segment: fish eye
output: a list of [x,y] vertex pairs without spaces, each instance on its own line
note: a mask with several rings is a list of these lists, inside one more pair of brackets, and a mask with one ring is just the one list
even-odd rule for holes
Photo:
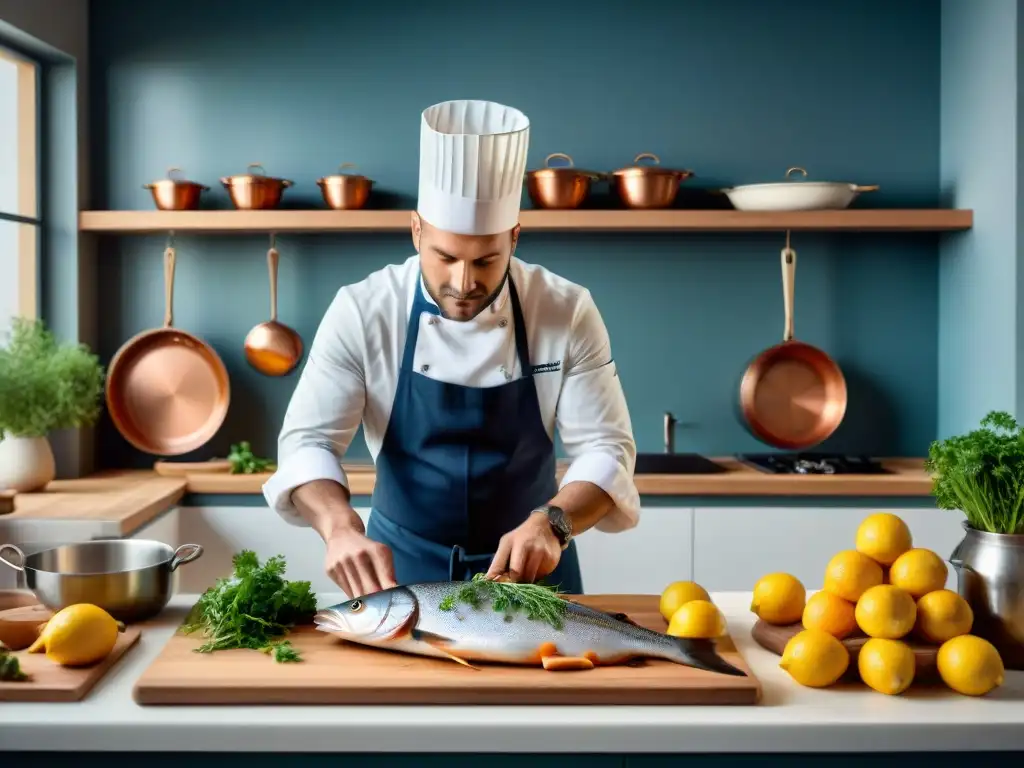
[[363,603],[359,600],[354,600],[350,605],[350,611],[355,612],[359,612],[363,607]]

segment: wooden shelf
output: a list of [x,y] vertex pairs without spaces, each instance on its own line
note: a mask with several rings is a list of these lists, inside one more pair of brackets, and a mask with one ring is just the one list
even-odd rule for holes
[[[950,231],[971,229],[974,211],[951,209],[852,209],[835,211],[751,212],[728,210],[580,210],[560,211],[527,209],[522,212],[521,221],[524,231],[620,231],[627,232],[680,231],[810,231]],[[242,211],[234,210],[169,211],[85,211],[80,213],[80,231],[100,233],[164,233],[169,231],[217,234],[265,233],[404,232],[409,230],[411,212],[403,210],[361,210],[357,211],[293,210]]]

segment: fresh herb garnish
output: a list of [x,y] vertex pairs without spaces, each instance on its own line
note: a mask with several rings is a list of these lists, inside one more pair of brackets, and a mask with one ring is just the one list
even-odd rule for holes
[[228,458],[231,464],[230,474],[253,474],[275,470],[275,464],[272,460],[258,457],[252,452],[250,442],[243,441],[237,444],[232,444]]
[[263,653],[271,654],[276,662],[297,662],[302,660],[300,652],[292,646],[290,640],[285,640],[262,648]]
[[480,608],[485,602],[490,601],[493,610],[505,613],[508,620],[519,610],[525,612],[529,620],[543,620],[559,630],[562,626],[562,618],[567,608],[567,602],[559,597],[556,589],[542,584],[495,581],[487,579],[484,574],[475,574],[472,580],[459,587],[458,591],[443,598],[439,605],[440,610],[449,611],[454,609],[457,603],[465,603],[476,609]]
[[270,557],[262,567],[255,553],[244,549],[233,558],[234,572],[230,578],[219,579],[215,585],[202,594],[182,626],[184,634],[199,632],[210,640],[194,650],[203,653],[234,648],[246,648],[273,652],[274,661],[300,661],[299,653],[288,643],[286,647],[278,650],[283,643],[272,644],[272,640],[285,636],[294,625],[308,619],[316,610],[316,597],[309,581],[288,581],[283,578],[286,565],[284,556]]
[[28,680],[28,676],[20,667],[20,663],[18,657],[14,655],[7,646],[0,642],[0,681],[18,682]]
[[933,475],[933,493],[938,508],[963,511],[971,527],[983,532],[1013,534],[1024,532],[1024,430],[1008,412],[991,411],[982,420],[980,429],[932,443],[925,464],[926,469]]

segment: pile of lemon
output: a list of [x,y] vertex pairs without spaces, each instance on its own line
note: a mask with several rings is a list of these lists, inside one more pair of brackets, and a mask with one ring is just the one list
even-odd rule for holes
[[788,640],[779,665],[797,682],[808,687],[829,687],[845,674],[851,662],[847,647],[841,641],[858,629],[868,637],[857,657],[857,668],[862,682],[878,692],[896,696],[909,688],[916,674],[915,656],[908,640],[938,647],[936,668],[945,685],[964,695],[981,696],[1004,683],[1004,664],[996,648],[986,639],[970,634],[974,619],[971,607],[959,594],[945,588],[948,572],[945,562],[932,550],[914,547],[910,529],[898,515],[879,512],[863,519],[856,533],[855,548],[836,553],[826,566],[822,589],[807,599],[804,585],[789,573],[772,573],[761,578],[754,588],[751,611],[766,623],[783,626],[802,622],[803,630]]
[[716,638],[726,633],[726,622],[724,616],[711,599],[708,592],[700,585],[691,581],[678,581],[670,584],[661,595],[660,604],[660,612],[669,624],[666,633],[677,637],[694,638]]

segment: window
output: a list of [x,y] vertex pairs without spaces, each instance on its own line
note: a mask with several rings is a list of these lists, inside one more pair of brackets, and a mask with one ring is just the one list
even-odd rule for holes
[[38,114],[38,64],[0,47],[0,340],[6,339],[12,317],[19,316],[33,318],[37,317],[37,258],[41,223],[39,207]]

